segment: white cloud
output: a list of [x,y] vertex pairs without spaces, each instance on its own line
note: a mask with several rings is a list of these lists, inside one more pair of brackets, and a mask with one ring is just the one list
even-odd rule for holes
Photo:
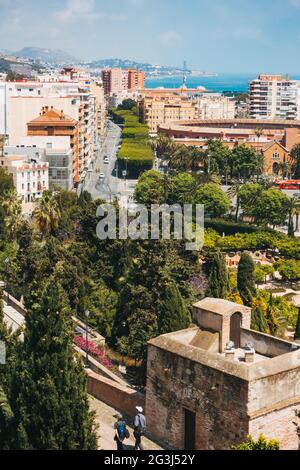
[[167,46],[171,46],[176,45],[180,43],[182,39],[181,35],[175,31],[169,30],[170,31],[166,31],[160,34],[160,42]]
[[68,0],[66,8],[57,12],[56,15],[59,21],[66,22],[75,20],[80,19],[92,20],[96,19],[97,15],[95,11],[95,0]]
[[102,19],[113,20],[117,20],[121,21],[126,19],[125,15],[119,14],[110,14],[96,10],[96,4],[95,0],[68,0],[65,8],[56,12],[55,17],[62,23],[74,22],[79,21],[88,21],[92,22],[96,20]]

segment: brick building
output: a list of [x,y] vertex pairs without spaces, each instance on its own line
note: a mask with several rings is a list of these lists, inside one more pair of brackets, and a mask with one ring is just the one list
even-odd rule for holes
[[103,69],[101,74],[102,78],[103,86],[105,95],[116,93],[121,93],[127,91],[133,91],[140,90],[144,89],[145,76],[144,72],[137,70],[133,68],[129,69],[107,68]]
[[194,305],[193,312],[195,325],[185,330],[164,335],[150,341],[148,347],[146,410],[149,431],[175,449],[224,450],[243,442],[249,433],[256,439],[261,432],[268,438],[278,439],[282,449],[298,449],[298,439],[295,426],[295,410],[300,408],[300,345],[282,340],[250,329],[251,309],[228,301],[207,298]]
[[166,123],[158,125],[158,134],[166,135],[173,139],[178,145],[196,146],[201,148],[207,146],[208,141],[212,139],[217,139],[222,141],[227,147],[232,149],[240,145],[245,145],[253,149],[264,156],[264,173],[272,175],[278,175],[282,174],[282,167],[284,163],[291,164],[290,152],[293,146],[300,143],[300,121],[286,120],[268,120],[246,119],[212,119],[208,120],[200,119]]

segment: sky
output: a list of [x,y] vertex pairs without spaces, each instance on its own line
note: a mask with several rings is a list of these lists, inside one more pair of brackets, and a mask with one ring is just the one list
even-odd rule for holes
[[182,66],[185,59],[189,68],[221,73],[250,73],[255,72],[300,74],[300,0],[88,0],[0,0],[0,49],[18,50],[26,46],[31,46],[61,49],[81,59],[125,58],[154,64]]

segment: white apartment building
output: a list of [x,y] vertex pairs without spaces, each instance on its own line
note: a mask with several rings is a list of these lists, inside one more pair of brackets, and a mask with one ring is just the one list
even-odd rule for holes
[[46,136],[28,136],[23,138],[19,146],[11,147],[6,146],[4,149],[4,155],[25,155],[38,161],[47,162],[49,165],[49,188],[52,189],[59,187],[65,190],[72,190],[74,185],[73,182],[73,154],[70,145],[70,137]]
[[199,116],[198,114],[199,119],[235,119],[236,104],[235,100],[229,97],[224,96],[219,93],[203,93],[195,97],[196,102],[196,106],[198,110]]
[[20,145],[21,141],[27,134],[27,123],[39,116],[42,108],[47,106],[60,110],[79,122],[78,131],[79,136],[78,169],[79,175],[83,174],[91,162],[98,140],[104,133],[106,115],[104,93],[100,84],[90,81],[83,82],[59,81],[55,81],[53,77],[50,82],[36,82],[32,81],[18,82],[6,82],[0,83],[0,134],[7,134],[9,145]]
[[129,99],[136,101],[141,97],[141,95],[139,91],[125,91],[127,90],[117,93],[112,93],[108,96],[107,100],[108,98],[109,107],[113,108],[117,107],[122,104],[124,100]]
[[22,199],[22,203],[30,203],[41,197],[43,192],[44,191],[49,189],[49,166],[48,162],[44,162],[38,161],[25,155],[3,155],[0,159],[1,166],[5,167],[10,174],[12,174],[14,183],[17,193]]
[[280,75],[260,75],[258,79],[252,80],[249,84],[249,108],[250,118],[261,119],[278,119],[291,120],[300,119],[300,82],[296,80],[290,80],[288,75],[284,78]]

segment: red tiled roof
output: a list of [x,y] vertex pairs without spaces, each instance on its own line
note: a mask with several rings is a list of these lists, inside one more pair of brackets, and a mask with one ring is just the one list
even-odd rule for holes
[[61,125],[62,123],[68,125],[72,126],[76,126],[77,122],[76,120],[69,116],[63,113],[63,111],[59,111],[53,108],[51,108],[47,110],[44,108],[41,115],[36,118],[32,120],[28,123],[29,125],[36,124],[41,124],[50,123],[54,125]]

